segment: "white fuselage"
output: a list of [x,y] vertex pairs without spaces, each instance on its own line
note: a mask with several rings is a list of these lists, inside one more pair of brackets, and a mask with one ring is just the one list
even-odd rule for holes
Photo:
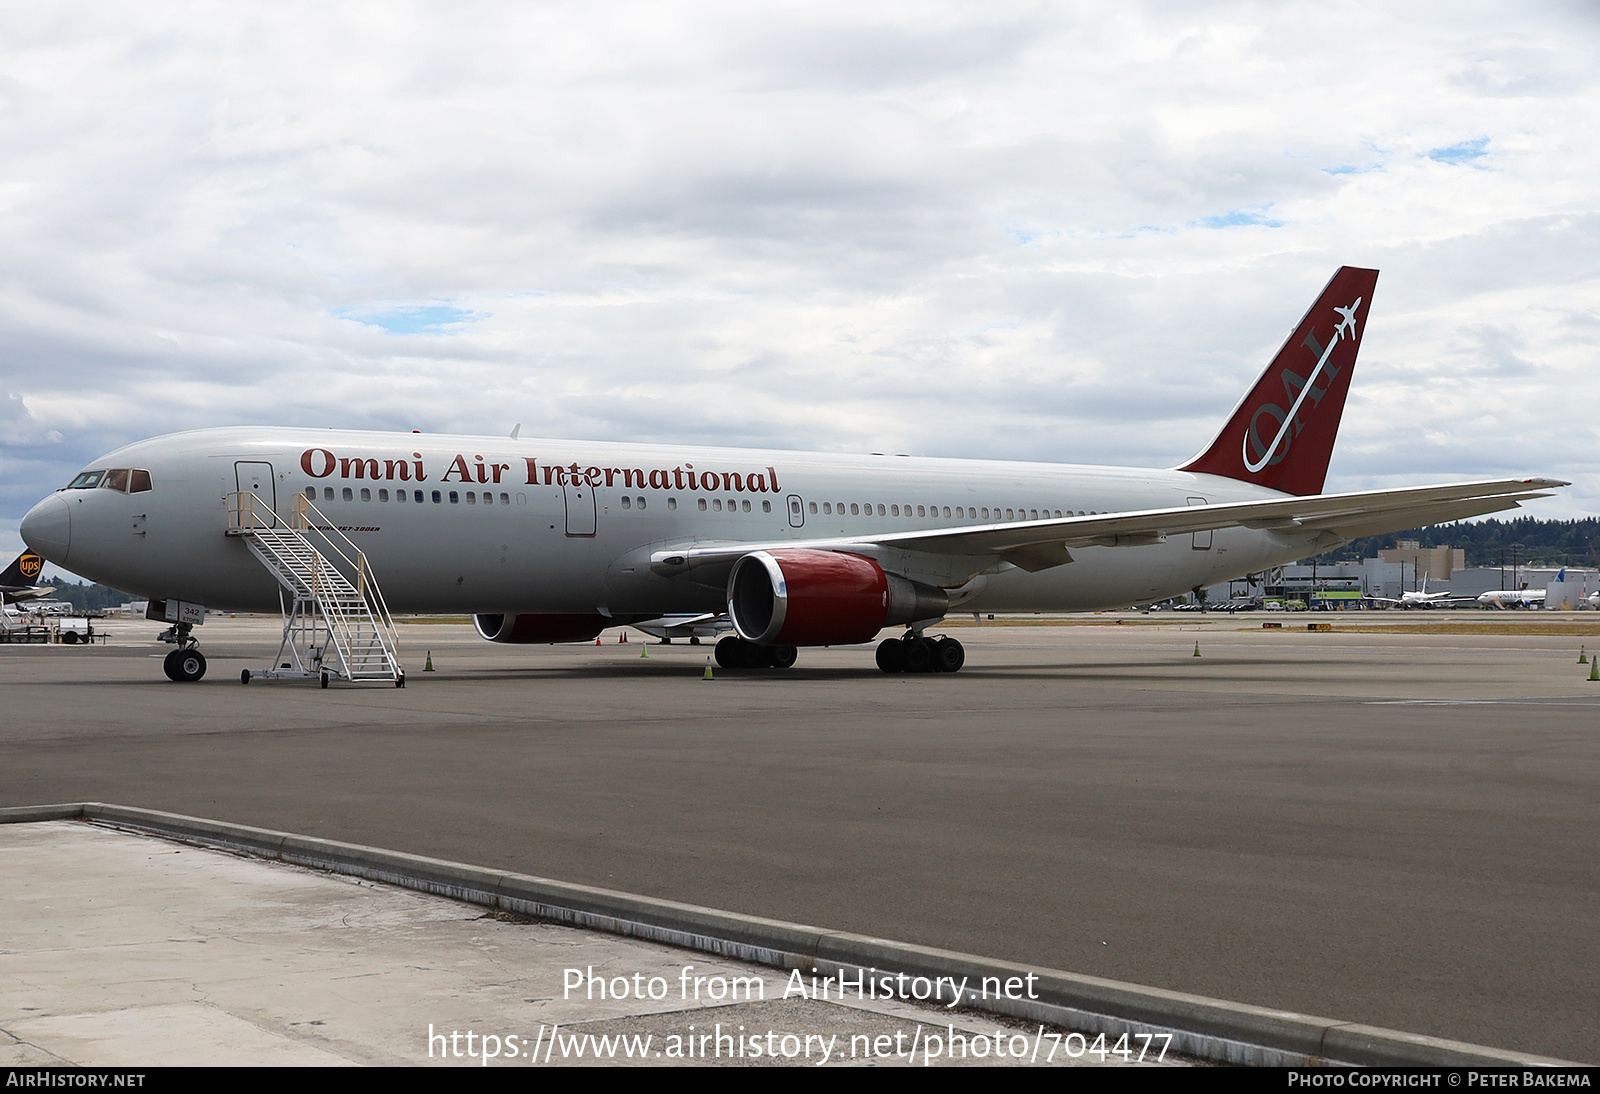
[[[1070,514],[1122,512],[1286,496],[1232,479],[1167,470],[457,436],[272,428],[227,428],[181,433],[137,443],[95,460],[90,469],[131,468],[149,471],[148,490],[60,489],[24,521],[61,540],[43,554],[74,572],[140,596],[175,599],[227,610],[277,610],[278,583],[228,530],[228,495],[249,489],[286,516],[295,493],[314,489],[316,507],[365,552],[392,611],[405,613],[593,613],[636,619],[726,609],[724,589],[688,576],[653,572],[652,551],[723,544],[775,544],[923,529],[953,529]],[[1073,548],[1074,562],[1033,573],[997,561],[887,548],[863,548],[887,570],[952,591],[952,611],[1089,611],[1160,599],[1291,561],[1317,549],[1312,535],[1234,528],[1177,536],[1149,545]]]

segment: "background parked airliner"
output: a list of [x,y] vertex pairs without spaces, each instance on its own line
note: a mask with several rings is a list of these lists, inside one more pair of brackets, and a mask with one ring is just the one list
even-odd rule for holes
[[32,584],[41,573],[44,561],[37,553],[28,550],[14,560],[0,576],[0,604],[8,605],[16,603],[38,600],[55,595],[57,591],[53,586]]
[[[787,667],[800,646],[866,643],[886,627],[905,628],[877,648],[884,671],[959,670],[965,655],[958,641],[926,635],[949,611],[1067,611],[1120,608],[1281,565],[1359,537],[1502,510],[1563,482],[1529,479],[1328,495],[1321,492],[1377,279],[1377,271],[1346,267],[1336,273],[1209,447],[1189,463],[1171,470],[539,440],[270,428],[206,429],[143,441],[104,456],[26,515],[20,529],[28,545],[52,563],[167,606],[181,650],[192,650],[199,605],[235,610],[274,610],[281,584],[228,529],[243,497],[270,521],[285,519],[303,498],[363,550],[394,612],[472,612],[481,636],[501,643],[592,639],[603,627],[689,613],[729,614],[736,633],[717,645],[723,665]],[[205,661],[196,653],[169,676],[198,679]]]

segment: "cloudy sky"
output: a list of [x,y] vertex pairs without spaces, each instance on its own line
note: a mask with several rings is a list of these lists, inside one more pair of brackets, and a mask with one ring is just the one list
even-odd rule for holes
[[20,515],[101,452],[148,435],[213,424],[262,423],[552,436],[1173,466],[1203,447],[1337,265],[1382,269],[1328,487],[1333,491],[1527,473],[1571,478],[1577,485],[1533,511],[1562,518],[1600,512],[1596,451],[1600,352],[1600,7],[1586,3],[903,4],[501,3],[53,3],[0,9],[0,554],[17,551]]

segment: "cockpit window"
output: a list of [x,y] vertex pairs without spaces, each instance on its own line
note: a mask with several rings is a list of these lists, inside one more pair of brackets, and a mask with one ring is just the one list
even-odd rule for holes
[[150,471],[143,469],[132,469],[130,472],[129,493],[149,491],[153,488]]
[[126,492],[128,483],[129,469],[113,469],[106,472],[105,477],[100,484],[101,488],[111,489]]
[[84,489],[96,487],[100,482],[105,473],[103,470],[81,472],[68,486],[67,489]]

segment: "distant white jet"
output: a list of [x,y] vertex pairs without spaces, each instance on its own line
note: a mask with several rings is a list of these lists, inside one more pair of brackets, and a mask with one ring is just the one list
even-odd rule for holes
[[1427,592],[1427,576],[1423,576],[1422,591],[1403,592],[1400,598],[1371,597],[1366,598],[1374,602],[1390,604],[1406,609],[1439,607],[1478,602],[1476,598],[1470,597],[1458,596],[1450,592]]
[[[1525,589],[1519,590],[1494,590],[1483,593],[1477,598],[1479,603],[1485,606],[1503,609],[1542,607],[1547,597],[1547,589]],[[1556,576],[1557,581],[1565,582],[1565,567]]]

